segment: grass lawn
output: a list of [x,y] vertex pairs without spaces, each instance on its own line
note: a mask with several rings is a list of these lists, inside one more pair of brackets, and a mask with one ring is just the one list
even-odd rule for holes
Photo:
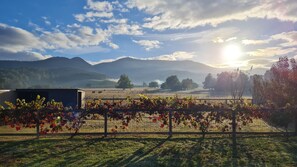
[[72,139],[67,139],[62,137],[56,138],[43,138],[38,140],[22,137],[0,137],[0,166],[229,166],[297,166],[297,137],[290,137],[289,141],[282,137],[260,137],[238,138],[237,143],[237,159],[232,159],[233,152],[231,139],[227,136],[224,138],[219,137],[202,139],[196,136],[184,137],[186,136],[175,136],[171,138],[164,136],[139,136],[135,137],[131,136],[121,136],[106,138],[102,138],[94,136],[85,136]]

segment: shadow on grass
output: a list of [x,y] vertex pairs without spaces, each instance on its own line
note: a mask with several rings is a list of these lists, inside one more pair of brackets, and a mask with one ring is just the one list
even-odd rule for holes
[[[46,164],[50,161],[60,160],[55,162],[55,166],[63,166],[79,164],[85,163],[89,166],[248,166],[258,164],[265,164],[267,160],[273,159],[268,157],[273,154],[266,150],[270,145],[265,145],[267,138],[273,144],[282,141],[281,144],[276,144],[274,150],[281,158],[281,150],[288,154],[293,159],[290,164],[297,164],[297,137],[290,139],[287,144],[282,137],[276,138],[272,138],[265,136],[256,136],[248,137],[240,136],[238,140],[236,163],[234,163],[232,144],[232,140],[227,137],[214,137],[202,139],[202,138],[179,137],[167,138],[162,137],[156,138],[119,137],[111,138],[97,138],[87,139],[82,137],[71,139],[52,139],[30,140],[20,141],[0,142],[0,146],[1,154],[9,154],[0,159],[1,162],[5,162],[5,158],[28,158],[24,162],[26,166],[33,166]],[[114,149],[117,153],[109,156],[107,152],[100,152],[104,150]],[[39,154],[41,155],[28,160],[30,154]],[[125,147],[132,147],[128,152],[123,151]],[[94,154],[94,158],[89,158],[89,154]],[[90,148],[91,152],[84,152]],[[101,158],[104,155],[107,159]],[[137,146],[133,147],[134,144],[138,144]],[[46,153],[45,150],[51,150]],[[30,148],[29,151],[25,149]],[[109,143],[115,143],[112,145]]]
[[295,166],[293,165],[297,166],[297,140],[296,138],[292,139],[292,138],[290,139],[289,137],[289,139],[285,145],[284,147],[287,151],[288,153],[292,155],[293,162],[292,166]]
[[[147,150],[146,151],[144,147],[140,148],[137,150],[132,154],[126,158],[123,158],[121,159],[116,162],[112,161],[113,160],[105,162],[104,164],[100,164],[100,162],[95,163],[90,166],[100,165],[101,166],[105,166],[109,164],[112,164],[116,166],[127,166],[135,164],[137,162],[154,151],[155,150],[161,147],[164,143],[170,139],[170,137],[165,138],[167,139],[150,139],[150,141],[155,141],[157,142],[155,146]],[[131,140],[131,139],[132,138],[128,139]]]

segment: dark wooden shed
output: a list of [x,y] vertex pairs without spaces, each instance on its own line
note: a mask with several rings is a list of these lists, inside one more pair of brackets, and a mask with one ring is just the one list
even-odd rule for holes
[[83,90],[77,89],[16,89],[16,92],[17,98],[21,99],[25,99],[27,101],[31,101],[36,99],[37,95],[39,95],[46,98],[46,101],[49,101],[53,99],[58,102],[62,102],[65,107],[72,107],[73,109],[78,108],[84,108],[85,103],[84,99],[85,95],[85,93]]

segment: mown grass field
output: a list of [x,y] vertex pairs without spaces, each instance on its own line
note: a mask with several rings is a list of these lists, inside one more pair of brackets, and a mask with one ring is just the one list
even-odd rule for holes
[[[85,95],[86,99],[90,99],[99,98],[97,99],[106,98],[124,98],[128,97],[133,98],[139,98],[139,94],[143,94],[149,97],[172,97],[177,96],[180,98],[186,97],[201,98],[231,98],[231,96],[226,94],[220,95],[211,95],[207,90],[201,89],[200,88],[191,90],[179,91],[173,91],[165,90],[154,88],[150,88],[146,87],[148,88],[139,88],[125,89],[125,90],[117,88],[102,88],[94,89],[96,88],[88,89],[82,89],[85,91]],[[249,96],[245,97],[248,98],[252,98]]]
[[297,166],[297,137],[290,137],[288,141],[283,137],[249,137],[247,138],[241,137],[237,139],[237,154],[235,159],[232,158],[233,152],[231,139],[227,136],[223,137],[201,139],[199,136],[175,136],[171,138],[164,136],[141,136],[131,137],[120,136],[108,138],[86,136],[82,137],[77,137],[73,139],[57,138],[51,138],[33,139],[21,137],[1,137],[0,142],[0,166],[227,166],[225,167],[235,166]]

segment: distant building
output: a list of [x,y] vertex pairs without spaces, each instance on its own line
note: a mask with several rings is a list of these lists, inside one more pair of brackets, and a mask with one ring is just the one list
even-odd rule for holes
[[53,99],[58,102],[62,102],[65,107],[72,107],[73,109],[80,108],[84,108],[85,104],[85,93],[83,90],[77,89],[16,89],[16,98],[23,99],[24,99],[29,102],[36,99],[37,95],[39,95],[46,98],[46,101],[49,101]]

